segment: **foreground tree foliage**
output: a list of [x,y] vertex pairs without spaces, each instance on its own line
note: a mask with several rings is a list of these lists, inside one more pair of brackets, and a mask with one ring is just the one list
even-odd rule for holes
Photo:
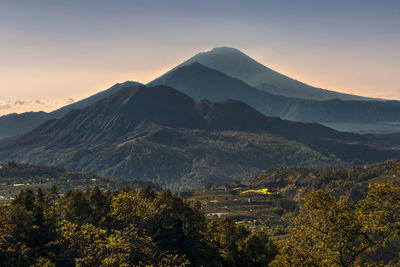
[[122,192],[103,191],[98,188],[88,191],[71,191],[61,196],[54,187],[47,195],[40,190],[36,192],[29,190],[21,191],[13,201],[0,207],[0,266],[140,266],[144,265],[155,266],[183,266],[187,265],[200,266],[266,266],[276,255],[277,249],[273,242],[263,233],[250,231],[228,219],[218,220],[210,220],[202,212],[198,203],[189,203],[165,190],[159,194],[148,187],[139,191],[127,188]]
[[[23,190],[8,204],[0,205],[0,266],[219,266],[399,266],[400,238],[400,187],[392,182],[370,184],[367,192],[356,201],[350,197],[335,194],[335,190],[321,189],[309,192],[301,202],[301,208],[288,236],[280,236],[279,249],[266,233],[259,231],[250,231],[240,224],[226,218],[216,220],[208,218],[204,215],[199,202],[188,202],[174,195],[168,190],[158,193],[149,187],[137,190],[127,187],[122,191],[101,190],[96,187],[87,191],[74,190],[61,195],[54,186],[46,193],[41,191]],[[292,202],[295,207],[297,212],[298,203]],[[400,163],[394,166],[400,170]],[[389,173],[393,178],[395,173]]]
[[281,248],[280,253],[270,266],[358,266],[395,265],[394,259],[398,257],[400,249],[400,187],[388,182],[380,184],[371,184],[366,198],[356,203],[346,200],[335,201],[326,190],[317,190],[307,194],[304,200],[304,206],[289,236]]

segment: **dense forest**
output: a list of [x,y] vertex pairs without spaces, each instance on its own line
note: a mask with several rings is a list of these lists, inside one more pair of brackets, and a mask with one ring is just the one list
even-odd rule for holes
[[356,203],[348,200],[336,200],[325,190],[314,190],[306,195],[300,212],[286,237],[282,240],[274,241],[263,231],[250,230],[228,218],[218,219],[210,219],[205,216],[198,202],[188,202],[174,195],[168,190],[157,193],[149,187],[139,190],[127,188],[122,191],[103,191],[96,187],[86,191],[70,191],[61,197],[54,186],[47,195],[39,189],[35,192],[28,190],[21,191],[13,201],[0,207],[0,261],[2,266],[184,266],[288,266],[374,266],[378,265],[395,266],[399,265],[400,237],[400,187],[390,182],[378,184],[371,184],[370,189],[365,198]]
[[90,191],[70,191],[62,196],[53,188],[47,195],[39,189],[36,193],[30,190],[21,191],[13,201],[0,207],[0,261],[3,266],[131,266],[139,265],[164,266],[183,266],[189,264],[196,266],[264,266],[274,259],[278,247],[262,232],[250,231],[228,219],[218,220],[207,219],[198,203],[189,203],[165,190],[158,194],[149,187],[138,191],[127,188],[122,191],[103,191],[96,187]]
[[[267,170],[246,185],[238,181],[222,186],[209,184],[201,191],[180,192],[177,196],[166,189],[158,192],[151,187],[151,183],[140,189],[127,186],[119,190],[94,186],[89,178],[85,189],[58,190],[55,186],[21,190],[12,200],[0,206],[0,266],[232,266],[398,266],[400,262],[400,161],[388,161],[381,163],[345,169],[326,168],[322,170],[287,168]],[[26,176],[28,168],[36,173],[36,179],[46,176],[51,168],[11,163],[5,164],[1,170],[4,177]],[[69,171],[55,168],[53,175]]]

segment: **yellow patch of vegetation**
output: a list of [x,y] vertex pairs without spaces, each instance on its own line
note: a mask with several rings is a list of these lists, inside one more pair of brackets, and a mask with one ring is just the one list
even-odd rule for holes
[[268,188],[263,188],[265,189],[260,189],[256,190],[252,189],[253,190],[247,190],[240,193],[240,194],[255,193],[255,194],[268,195],[272,194],[269,190]]

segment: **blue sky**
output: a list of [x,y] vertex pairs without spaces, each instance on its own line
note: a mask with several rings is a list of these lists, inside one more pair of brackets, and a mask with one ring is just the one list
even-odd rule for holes
[[0,0],[0,91],[2,95],[0,102],[0,114],[18,111],[45,109],[50,110],[71,101],[71,97],[76,100],[105,89],[118,81],[133,80],[147,82],[194,54],[221,45],[236,47],[267,66],[287,75],[312,85],[332,90],[376,97],[400,99],[400,1],[386,0],[348,0],[236,1],[211,1],[93,0],[34,0]]

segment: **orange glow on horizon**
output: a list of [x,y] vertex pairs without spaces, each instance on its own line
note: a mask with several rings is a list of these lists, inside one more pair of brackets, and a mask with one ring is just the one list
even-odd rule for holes
[[[182,62],[189,57],[175,58],[171,57],[158,64],[155,60],[143,67],[139,64],[133,65],[128,68],[123,67],[113,68],[99,68],[95,69],[85,68],[70,68],[60,69],[43,67],[39,68],[28,67],[20,68],[10,68],[0,67],[0,77],[3,87],[10,88],[16,93],[12,96],[4,95],[0,101],[0,116],[15,112],[19,113],[29,111],[51,111],[68,104],[67,99],[71,98],[77,101],[104,90],[119,82],[123,82],[128,80],[141,82],[145,84],[158,77]],[[395,83],[397,78],[395,69],[389,69],[385,71],[393,73],[393,79],[385,82],[379,80],[366,74],[372,70],[365,67],[360,67],[357,72],[352,72],[334,61],[328,66],[321,67],[321,60],[316,56],[305,55],[294,58],[280,54],[266,54],[257,49],[253,51],[243,51],[251,57],[256,59],[261,63],[278,72],[313,86],[334,91],[376,98],[393,99],[400,99],[400,90],[390,88]],[[18,101],[24,101],[31,104],[23,105],[14,105]],[[376,88],[389,88],[382,92]],[[384,74],[385,70],[381,70],[380,75]],[[36,104],[37,101],[46,104]],[[307,61],[307,65],[302,64]]]

